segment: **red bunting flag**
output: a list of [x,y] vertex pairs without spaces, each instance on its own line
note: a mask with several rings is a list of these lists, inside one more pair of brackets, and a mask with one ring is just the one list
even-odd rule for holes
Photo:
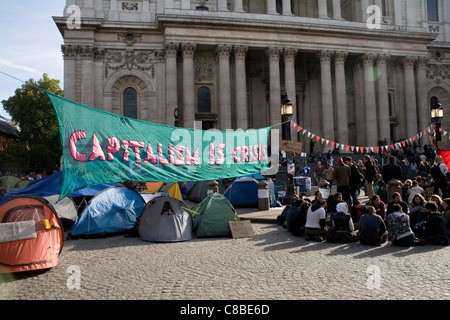
[[319,138],[321,137],[317,136],[316,137],[317,142],[321,139]]
[[299,126],[298,125],[297,132],[297,133],[301,131],[303,128]]
[[296,123],[295,122],[291,122],[291,127],[295,127],[296,125]]

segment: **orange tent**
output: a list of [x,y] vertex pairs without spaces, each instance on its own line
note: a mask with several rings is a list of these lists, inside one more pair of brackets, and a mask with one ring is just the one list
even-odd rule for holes
[[0,206],[0,273],[18,272],[25,271],[51,268],[56,266],[63,247],[64,237],[64,232],[60,221],[53,206],[45,199],[37,196],[31,196],[27,197],[20,197],[9,200]]

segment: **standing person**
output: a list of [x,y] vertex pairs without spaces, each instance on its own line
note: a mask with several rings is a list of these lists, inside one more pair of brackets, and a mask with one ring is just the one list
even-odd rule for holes
[[318,185],[322,182],[323,176],[325,169],[325,167],[323,166],[321,161],[318,161],[317,166],[314,172],[314,177],[316,181],[317,185]]
[[428,211],[429,216],[425,226],[424,234],[424,238],[427,242],[427,244],[433,244],[449,246],[449,238],[445,234],[445,225],[443,216],[439,213],[438,208],[436,204],[432,202],[428,202],[425,207]]
[[351,168],[346,165],[341,157],[340,156],[337,160],[337,165],[333,173],[333,179],[336,180],[337,186],[337,192],[341,193],[344,201],[350,206],[350,184]]
[[343,160],[345,164],[350,167],[350,178],[349,182],[350,192],[351,201],[353,202],[353,201],[358,199],[358,191],[360,188],[360,178],[359,180],[360,175],[358,170],[354,162],[353,162],[351,157],[347,157]]
[[380,245],[386,241],[386,226],[383,220],[380,216],[375,213],[375,208],[370,206],[366,207],[366,214],[362,216],[359,225],[359,239],[361,244],[368,245]]
[[447,187],[446,174],[448,173],[448,169],[446,165],[443,163],[443,159],[440,155],[435,158],[435,162],[433,166],[431,167],[430,172],[432,176],[434,183],[434,192],[435,194],[439,194],[439,189],[442,193],[442,197],[445,198],[449,197],[448,186]]
[[376,172],[374,166],[373,166],[371,157],[369,155],[365,155],[364,158],[365,173],[364,175],[367,194],[370,199],[374,194],[374,182],[376,178]]
[[418,245],[422,245],[426,244],[426,241],[417,240],[410,226],[409,216],[405,214],[399,204],[394,204],[392,208],[393,211],[387,218],[388,241],[387,246],[395,245],[407,247]]
[[329,183],[330,190],[332,189],[333,175],[334,169],[332,165],[328,163],[327,164],[323,174],[324,179]]
[[389,187],[389,182],[392,180],[396,180],[401,181],[403,177],[401,167],[395,163],[395,157],[390,155],[389,159],[389,163],[384,165],[382,168],[382,177],[384,182],[386,183],[388,194],[390,194]]

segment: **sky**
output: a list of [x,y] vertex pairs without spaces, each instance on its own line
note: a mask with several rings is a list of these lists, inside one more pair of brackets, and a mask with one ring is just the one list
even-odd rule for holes
[[[61,49],[63,38],[51,16],[62,16],[65,5],[65,0],[16,0],[12,1],[0,0],[0,102],[14,95],[16,89],[21,87],[22,82],[2,74],[5,73],[24,81],[31,79],[37,81],[42,78],[44,73],[48,74],[50,78],[60,80],[60,85],[63,89],[63,60]],[[0,103],[0,116],[10,119],[11,118]]]

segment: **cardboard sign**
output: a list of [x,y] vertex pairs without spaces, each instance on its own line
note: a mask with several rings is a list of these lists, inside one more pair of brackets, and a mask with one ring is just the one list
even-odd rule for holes
[[281,150],[286,151],[284,152],[296,153],[301,154],[302,152],[303,143],[302,142],[298,142],[286,140],[282,140],[281,147],[280,145]]
[[244,238],[253,238],[254,236],[254,231],[252,227],[251,222],[247,220],[243,220],[245,221],[230,221],[229,224],[232,233],[232,237],[235,239]]

